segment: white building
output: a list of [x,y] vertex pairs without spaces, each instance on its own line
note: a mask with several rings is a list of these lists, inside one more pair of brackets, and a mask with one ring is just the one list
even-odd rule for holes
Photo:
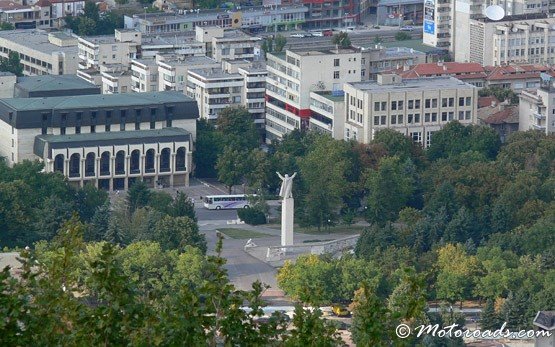
[[131,88],[133,92],[149,92],[158,91],[158,67],[157,63],[155,59],[133,59],[131,62],[131,79],[132,83]]
[[106,64],[101,66],[100,71],[102,82],[102,94],[110,94],[129,93],[133,91],[132,88],[133,84],[132,79],[132,73],[127,66],[120,64]]
[[547,74],[542,74],[540,88],[533,90],[525,90],[520,93],[519,108],[519,131],[535,130],[543,132],[547,134],[551,134],[555,133],[555,78]]
[[178,92],[158,92],[154,93],[132,94],[63,96],[57,97],[0,99],[0,154],[10,166],[25,160],[40,160],[45,162],[45,172],[62,172],[71,184],[79,186],[90,183],[107,190],[125,189],[136,180],[144,180],[149,186],[162,185],[166,186],[187,185],[192,165],[192,144],[196,135],[196,121],[198,110],[195,101]]
[[17,52],[20,56],[24,75],[41,75],[50,74],[54,75],[69,74],[75,74],[78,66],[77,47],[77,39],[60,32],[47,33],[46,31],[30,29],[31,30],[12,30],[0,31],[0,57],[7,58],[10,52]]
[[312,112],[310,119],[309,129],[313,131],[317,131],[321,133],[327,134],[338,140],[343,140],[345,137],[345,103],[343,91],[327,92],[311,92],[310,95],[311,101],[310,108]]
[[369,143],[373,138],[376,131],[389,128],[400,132],[426,147],[431,143],[432,135],[450,121],[456,120],[464,124],[477,124],[477,88],[452,77],[439,77],[404,80],[399,76],[394,74],[379,75],[377,82],[346,83],[344,87],[345,97],[345,139],[351,139],[364,143]]
[[224,29],[223,27],[211,26],[197,26],[195,32],[197,41],[206,45],[206,55],[211,57],[217,61],[220,62],[224,60],[254,60],[254,51],[256,43],[262,39],[248,35],[238,30],[232,29]]
[[191,69],[208,68],[219,68],[221,64],[208,57],[204,56],[185,57],[177,54],[171,54],[169,55],[161,55],[157,56],[157,62],[159,75],[158,80],[159,85],[158,88],[160,91],[167,90],[185,91],[187,82],[188,71]]
[[399,67],[408,66],[424,63],[426,62],[426,54],[411,48],[401,47],[396,47],[386,48],[380,45],[376,45],[369,47],[361,47],[361,72],[362,80],[375,79],[378,73]]
[[470,61],[479,63],[483,65],[506,65],[516,63],[541,64],[551,65],[555,63],[555,17],[546,17],[546,14],[532,14],[530,15],[507,16],[499,21],[492,21],[486,18],[470,20],[470,35],[459,39],[461,50],[468,50]]
[[268,69],[266,96],[266,138],[268,142],[279,138],[295,129],[307,129],[309,125],[309,119],[312,113],[310,106],[310,91],[328,91],[341,90],[344,83],[361,81],[361,52],[353,49],[338,49],[340,50],[312,51],[292,51],[288,50],[284,53],[267,54],[267,71]]
[[129,65],[131,60],[136,58],[140,48],[142,37],[140,32],[129,30],[116,30],[114,35],[110,35],[86,37],[79,37],[78,43],[79,55],[79,69],[84,70],[92,68],[99,69],[100,65],[109,64],[118,64]]
[[243,104],[248,110],[261,133],[265,133],[265,97],[267,70],[265,64],[257,62],[258,63],[253,63],[246,66],[239,67],[237,71],[243,78],[243,89],[242,100]]

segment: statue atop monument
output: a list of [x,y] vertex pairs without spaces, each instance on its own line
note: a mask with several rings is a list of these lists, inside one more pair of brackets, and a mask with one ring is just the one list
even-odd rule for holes
[[279,172],[276,172],[282,181],[281,189],[279,194],[283,199],[292,198],[292,181],[294,177],[295,177],[297,173],[295,172],[291,177],[287,174],[284,175],[286,176],[282,176]]

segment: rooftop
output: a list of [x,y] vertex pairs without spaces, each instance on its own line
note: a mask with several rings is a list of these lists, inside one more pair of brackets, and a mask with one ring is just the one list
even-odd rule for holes
[[[10,30],[0,31],[0,39],[12,41],[12,43],[18,45],[37,51],[48,54],[51,54],[55,52],[72,53],[77,54],[78,51],[77,44],[68,46],[58,46],[49,42],[48,35],[46,31],[34,29],[21,29],[19,30]],[[63,35],[68,36],[62,33],[58,33],[57,36]]]
[[358,53],[358,49],[348,48],[341,48],[339,49],[335,49],[313,50],[308,50],[298,49],[288,50],[288,51],[301,56],[316,56],[320,55],[341,54],[347,54]]
[[550,331],[555,329],[555,311],[539,311],[534,319],[533,324],[545,330],[549,330]]
[[498,23],[516,21],[528,20],[541,19],[550,18],[549,14],[547,13],[528,13],[530,14],[509,15],[504,17],[500,20],[495,21],[490,19],[486,17],[480,18],[476,18],[475,20],[480,22],[489,23]]
[[333,95],[331,91],[317,91],[319,92],[314,92],[314,93],[319,95],[334,102],[344,102],[344,94],[338,95]]
[[419,89],[469,89],[476,88],[471,85],[463,82],[453,77],[448,76],[444,77],[428,77],[424,78],[403,80],[401,83],[391,84],[379,84],[375,81],[369,81],[352,83],[348,83],[358,89],[363,91],[388,92],[405,92],[410,90]]
[[137,93],[111,94],[105,94],[70,96],[39,98],[35,98],[19,99],[15,98],[5,99],[0,99],[0,103],[17,111],[28,111],[48,109],[67,109],[84,108],[107,107],[119,107],[131,105],[136,106],[149,105],[176,102],[194,102],[192,99],[177,91],[166,91],[162,92]]
[[17,86],[22,89],[32,92],[43,91],[51,91],[55,90],[59,91],[64,90],[98,88],[98,87],[74,75],[41,75],[39,76],[32,76],[18,77],[17,82]]
[[208,65],[217,63],[215,60],[206,56],[185,56],[177,54],[169,53],[171,54],[161,54],[160,57],[163,58],[159,60],[160,63],[164,63],[169,65],[176,64],[182,64],[187,66],[192,65],[198,66],[199,65]]
[[229,73],[225,71],[220,68],[202,68],[200,69],[191,69],[190,68],[189,73],[193,73],[203,78],[208,79],[227,78],[231,79],[236,78],[242,78],[241,74],[235,73]]
[[519,123],[519,113],[518,106],[511,106],[503,104],[499,104],[493,107],[491,106],[479,108],[477,113],[477,117],[485,123],[488,124]]
[[385,42],[381,43],[382,46],[387,47],[401,47],[412,48],[419,51],[426,53],[437,53],[446,51],[447,49],[438,48],[434,47],[427,46],[422,43],[422,40],[418,40],[395,41],[389,42]]

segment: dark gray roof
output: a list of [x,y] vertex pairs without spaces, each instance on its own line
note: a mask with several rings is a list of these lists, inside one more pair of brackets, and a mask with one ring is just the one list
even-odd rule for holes
[[16,98],[6,99],[0,99],[0,103],[8,107],[17,111],[28,111],[50,109],[55,109],[59,110],[66,109],[87,108],[110,107],[141,106],[155,105],[159,104],[175,102],[189,102],[194,100],[186,96],[182,92],[172,91],[164,91],[162,92],[136,93],[118,94],[99,94],[91,95],[69,96],[38,98],[34,98],[20,99]]
[[91,147],[95,146],[118,145],[146,144],[151,143],[158,143],[178,141],[190,141],[190,133],[183,128],[168,127],[168,128],[148,130],[126,131],[121,131],[94,133],[63,135],[54,135],[50,134],[42,135],[36,135],[34,143],[34,154],[40,157],[44,156],[45,146],[48,151],[48,157],[51,157],[51,150],[61,148]]
[[93,84],[88,82],[74,75],[42,75],[38,76],[31,76],[19,77],[17,80],[17,85],[22,89],[24,89],[30,92],[44,91],[81,89],[98,88]]
[[555,330],[555,311],[539,311],[536,316],[533,322],[533,324],[545,330]]

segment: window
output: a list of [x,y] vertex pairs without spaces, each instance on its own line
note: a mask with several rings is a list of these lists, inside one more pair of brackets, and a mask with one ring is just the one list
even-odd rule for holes
[[413,114],[408,114],[407,117],[407,123],[409,124],[413,124]]
[[[463,120],[464,118],[464,111],[459,111],[458,114],[458,120]],[[461,99],[463,99],[462,97]]]
[[470,120],[471,118],[471,111],[465,111],[465,120]]
[[65,135],[66,133],[66,129],[65,127],[61,127],[60,129],[60,133],[61,135]]
[[140,122],[136,121],[135,124],[135,130],[140,130]]
[[432,108],[437,108],[438,106],[438,99],[434,98],[433,100],[432,98]]
[[408,109],[413,109],[414,107],[414,100],[409,100],[408,103]]
[[459,106],[464,106],[465,101],[464,97],[459,97]]
[[150,129],[155,129],[155,121],[150,121]]
[[431,121],[433,122],[437,122],[437,113],[435,112],[434,111],[431,115]]
[[333,78],[335,79],[339,79],[340,73],[339,71],[334,71]]
[[75,129],[75,134],[80,134],[81,132],[81,128],[80,126],[76,126]]
[[454,112],[449,112],[448,115],[448,120],[451,121],[453,120],[454,116]]
[[424,122],[430,122],[430,115],[432,114],[428,113],[425,113]]
[[391,104],[391,110],[397,110],[397,101],[392,101]]
[[396,123],[400,124],[403,124],[403,115],[398,115],[398,122]]
[[90,133],[95,133],[96,131],[96,125],[91,125],[90,128]]
[[383,101],[385,102],[381,102],[381,111],[386,111],[387,106],[387,102]]
[[393,115],[391,117],[391,121],[389,122],[393,125],[396,124],[397,119],[397,115]]
[[334,67],[339,67],[340,65],[340,59],[334,59]]
[[421,100],[415,100],[415,109],[420,109],[421,105]]
[[454,98],[449,98],[449,107],[454,107]]
[[414,116],[414,123],[420,123],[420,114],[418,113],[417,112]]
[[404,101],[398,101],[398,110],[403,110],[404,106]]
[[447,112],[442,112],[441,117],[441,121],[447,121]]
[[465,105],[467,106],[471,106],[471,97],[466,97],[465,101]]
[[386,125],[387,123],[387,116],[383,115],[381,117],[381,125]]
[[425,99],[425,108],[431,108],[431,99]]
[[379,111],[380,109],[380,103],[378,102],[374,102],[374,111]]
[[380,117],[378,116],[374,116],[374,125],[379,125],[380,119]]
[[408,134],[412,139],[414,142],[421,143],[422,141],[422,133],[420,132],[412,132]]
[[442,98],[442,105],[440,106],[445,107],[447,107],[448,103],[448,99],[446,98]]

